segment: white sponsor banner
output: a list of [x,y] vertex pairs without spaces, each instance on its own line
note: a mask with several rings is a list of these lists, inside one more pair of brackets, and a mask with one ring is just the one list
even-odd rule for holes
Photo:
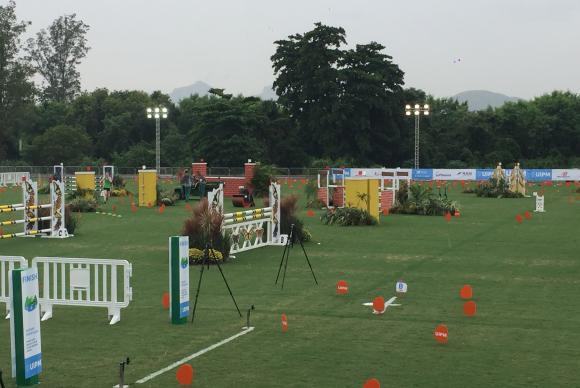
[[382,177],[382,168],[351,168],[346,170],[345,173],[346,178],[351,179],[365,179],[374,178],[378,179]]
[[472,180],[476,179],[476,169],[435,169],[433,179],[436,180],[448,180],[453,181]]
[[552,172],[552,180],[557,181],[580,181],[580,169],[553,169]]

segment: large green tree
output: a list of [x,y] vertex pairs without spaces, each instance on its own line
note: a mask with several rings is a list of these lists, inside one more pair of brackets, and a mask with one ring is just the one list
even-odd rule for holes
[[33,38],[29,39],[27,48],[28,56],[37,72],[44,80],[42,95],[43,99],[64,102],[70,102],[79,94],[81,89],[80,74],[78,70],[78,66],[89,51],[86,35],[90,27],[82,21],[77,19],[75,14],[60,16],[49,26],[47,30],[43,29]]
[[18,157],[18,141],[20,137],[19,128],[23,126],[23,122],[32,108],[34,89],[31,80],[32,70],[28,63],[20,57],[19,53],[22,48],[21,37],[30,23],[18,20],[15,13],[15,2],[10,0],[6,6],[0,6],[0,159]]
[[284,106],[296,122],[300,136],[309,152],[317,157],[352,158],[362,163],[386,163],[395,161],[399,156],[396,150],[402,123],[400,115],[402,99],[403,73],[390,57],[383,53],[385,47],[375,42],[357,46],[352,50],[342,49],[346,42],[345,29],[316,23],[314,29],[303,34],[296,34],[275,42],[277,46],[275,54],[271,57],[276,77],[274,87],[279,97],[278,102]]

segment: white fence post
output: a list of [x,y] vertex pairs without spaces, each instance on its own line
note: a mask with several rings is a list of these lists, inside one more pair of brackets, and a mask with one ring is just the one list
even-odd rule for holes
[[[32,261],[32,266],[37,268],[43,285],[39,298],[40,310],[43,315],[42,322],[52,318],[54,305],[59,305],[97,307],[106,307],[111,326],[121,320],[121,309],[127,307],[132,299],[132,289],[130,283],[130,279],[132,275],[132,266],[128,261],[124,260],[77,258],[36,257]],[[121,281],[123,294],[120,301],[117,288]],[[118,267],[123,269],[123,277],[117,277]]]
[[0,302],[6,303],[6,319],[10,319],[10,308],[9,281],[10,271],[14,269],[23,268],[28,268],[28,264],[25,258],[20,256],[0,256]]

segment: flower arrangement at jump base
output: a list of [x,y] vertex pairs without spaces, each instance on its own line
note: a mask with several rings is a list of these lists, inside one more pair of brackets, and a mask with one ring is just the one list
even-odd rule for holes
[[231,236],[227,233],[224,234],[222,230],[223,215],[209,209],[207,198],[202,198],[192,209],[191,217],[184,222],[182,233],[183,236],[189,236],[189,252],[190,264],[197,264],[202,262],[206,247],[210,244],[213,249],[209,251],[210,263],[216,259],[223,263],[228,260],[231,244]]
[[458,202],[448,199],[446,195],[437,197],[433,192],[431,187],[423,186],[415,184],[409,186],[405,183],[402,183],[398,192],[397,191],[395,206],[389,210],[391,213],[424,215],[433,216],[442,216],[448,213],[452,215],[460,211],[460,206]]
[[370,213],[365,210],[352,207],[345,207],[343,208],[334,208],[328,209],[326,213],[321,218],[322,223],[328,225],[353,226],[375,225],[378,223],[376,218],[371,215]]

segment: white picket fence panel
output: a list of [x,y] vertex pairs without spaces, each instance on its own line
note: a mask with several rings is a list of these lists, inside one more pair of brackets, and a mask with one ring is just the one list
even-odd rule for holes
[[10,313],[9,276],[10,276],[9,271],[20,268],[27,268],[28,264],[25,258],[20,256],[0,256],[0,303],[6,303],[6,319],[10,319]]
[[7,173],[0,173],[0,186],[6,186],[11,185],[13,186],[21,184],[23,179],[30,180],[30,173],[28,172],[9,172]]
[[[132,299],[132,288],[130,284],[132,273],[132,265],[125,260],[47,257],[35,257],[32,261],[32,267],[36,267],[39,272],[39,298],[40,310],[43,315],[41,320],[45,321],[53,317],[53,305],[99,307],[107,307],[111,326],[120,321],[121,317],[121,309],[127,307]],[[122,270],[122,277],[117,275]],[[119,296],[118,290],[122,291]]]

